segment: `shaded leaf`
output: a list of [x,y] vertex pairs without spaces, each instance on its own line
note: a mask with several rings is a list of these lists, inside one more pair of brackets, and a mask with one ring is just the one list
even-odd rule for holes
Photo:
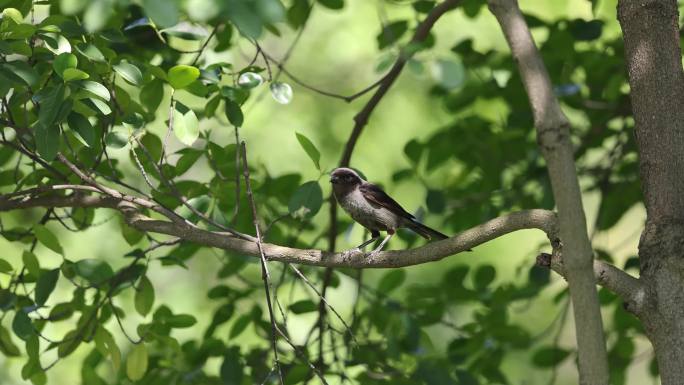
[[39,242],[48,248],[55,252],[59,254],[63,254],[63,249],[56,236],[48,229],[44,226],[39,224],[35,224],[33,228],[34,233]]
[[151,309],[154,302],[155,297],[155,293],[154,288],[147,276],[143,276],[140,280],[136,291],[134,301],[135,307],[137,312],[143,316],[147,315]]
[[52,269],[54,270],[49,270],[41,274],[36,284],[35,293],[35,302],[40,306],[44,305],[48,298],[55,288],[60,274],[60,269]]
[[288,204],[288,208],[291,215],[300,218],[310,218],[317,214],[321,207],[323,202],[323,195],[321,187],[317,181],[310,181],[301,185],[292,196]]

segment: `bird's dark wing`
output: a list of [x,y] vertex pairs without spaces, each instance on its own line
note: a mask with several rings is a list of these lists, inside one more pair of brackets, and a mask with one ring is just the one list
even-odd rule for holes
[[398,203],[382,190],[382,189],[375,185],[370,183],[364,183],[359,186],[360,191],[366,200],[373,204],[386,208],[398,216],[408,219],[414,219],[414,216],[409,213]]

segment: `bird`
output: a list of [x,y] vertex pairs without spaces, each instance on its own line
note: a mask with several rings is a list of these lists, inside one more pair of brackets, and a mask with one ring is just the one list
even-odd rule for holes
[[435,240],[447,239],[448,236],[421,223],[379,187],[364,180],[357,172],[350,168],[343,167],[334,169],[331,173],[330,181],[332,185],[333,194],[341,207],[358,223],[370,231],[372,238],[344,253],[360,252],[362,248],[380,238],[380,230],[388,233],[377,248],[369,254],[373,255],[382,250],[385,245],[395,233],[398,228],[408,228],[428,240]]

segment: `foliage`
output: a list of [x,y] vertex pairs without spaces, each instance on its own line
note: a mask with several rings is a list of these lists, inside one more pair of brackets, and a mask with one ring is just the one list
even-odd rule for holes
[[[58,158],[60,153],[99,181],[142,195],[193,222],[214,230],[230,227],[244,233],[254,233],[236,144],[204,125],[218,121],[238,138],[249,111],[244,105],[267,88],[278,103],[291,103],[294,92],[313,92],[307,85],[281,75],[278,63],[258,43],[269,38],[277,41],[285,30],[302,31],[317,9],[336,15],[352,0],[190,0],[186,1],[68,0],[0,0],[3,10],[0,25],[0,94],[2,98],[0,164],[2,194],[60,184],[81,183]],[[10,360],[22,360],[21,379],[45,385],[53,364],[82,358],[80,376],[86,384],[141,383],[225,384],[278,383],[270,344],[272,330],[264,303],[262,282],[248,278],[253,265],[243,256],[228,253],[216,277],[222,281],[205,294],[212,301],[211,316],[187,314],[160,300],[151,272],[157,269],[186,268],[202,250],[196,245],[145,234],[118,222],[129,251],[114,263],[96,258],[74,259],[64,250],[61,233],[80,232],[99,225],[93,207],[2,213],[2,236],[23,248],[20,262],[0,256],[0,352]],[[487,263],[449,265],[424,283],[410,282],[404,269],[384,272],[375,284],[362,280],[360,271],[335,270],[331,287],[354,281],[360,294],[340,320],[331,311],[318,327],[319,297],[289,266],[270,264],[272,280],[281,297],[275,309],[278,326],[289,338],[277,337],[284,384],[317,383],[320,371],[331,384],[345,379],[360,384],[511,384],[504,361],[523,351],[534,370],[552,370],[574,358],[575,352],[516,318],[511,308],[537,298],[550,284],[549,272],[525,260],[523,274],[512,277]],[[378,66],[382,72],[401,54],[416,53],[408,62],[409,70],[423,76],[428,66],[436,73],[428,82],[431,104],[449,112],[449,122],[425,135],[413,131],[403,149],[407,162],[392,171],[392,185],[420,181],[428,216],[453,233],[517,208],[554,208],[549,181],[532,130],[532,117],[524,90],[508,50],[481,50],[473,38],[451,43],[449,55],[430,59],[437,40],[435,32],[419,47],[408,40],[436,1],[412,1],[408,17],[382,22],[374,42],[387,59]],[[578,169],[586,191],[600,195],[595,231],[610,231],[639,200],[636,155],[620,38],[603,35],[604,24],[614,20],[527,17],[530,26],[547,37],[538,42],[559,96],[572,119]],[[328,229],[314,221],[325,205],[325,174],[332,166],[316,139],[291,130],[307,159],[301,173],[275,175],[267,168],[251,165],[251,179],[268,243],[319,249]],[[614,384],[626,383],[626,370],[636,357],[634,339],[644,331],[609,292],[601,292],[602,306],[614,316],[609,325],[609,352]],[[466,1],[454,12],[475,20],[487,11],[480,1]],[[317,288],[324,277],[321,269],[301,266],[301,272]],[[286,321],[307,319],[307,333],[293,333]],[[238,60],[238,46],[256,48],[254,60]],[[134,309],[140,317],[134,332],[122,326]],[[554,291],[556,305],[567,308],[566,291]],[[550,328],[561,330],[566,314],[560,310]],[[299,286],[310,295],[284,296],[289,287]],[[418,241],[414,234],[398,234],[407,248]],[[162,119],[167,130],[161,133],[148,128]],[[347,229],[349,220],[341,216],[336,228]],[[254,343],[237,343],[248,332]],[[58,266],[44,261],[59,254]],[[599,257],[611,260],[611,253],[599,250]],[[482,105],[500,106],[495,114]]]

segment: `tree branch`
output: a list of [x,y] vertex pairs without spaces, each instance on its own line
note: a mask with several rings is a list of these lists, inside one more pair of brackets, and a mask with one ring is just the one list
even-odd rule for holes
[[[560,259],[561,248],[558,238],[558,221],[555,213],[547,210],[535,209],[515,212],[491,220],[455,235],[445,240],[433,242],[414,249],[384,251],[371,256],[361,252],[350,254],[330,252],[312,249],[296,249],[262,242],[262,250],[268,261],[274,261],[326,267],[374,268],[396,268],[433,262],[464,251],[515,231],[527,229],[537,229],[546,233],[554,249],[554,259],[547,253],[538,257],[537,264],[549,267],[564,277],[567,272]],[[180,223],[153,219],[141,213],[131,199],[115,198],[109,195],[85,195],[79,192],[68,196],[54,194],[64,189],[100,192],[90,186],[70,185],[59,185],[41,189],[42,196],[28,195],[0,196],[0,212],[41,207],[55,208],[59,207],[108,208],[120,211],[129,225],[141,231],[164,234],[209,247],[215,247],[258,258],[261,254],[257,243],[238,238],[229,233],[204,230],[184,222]],[[594,266],[596,281],[627,301],[637,300],[643,289],[640,281],[614,266],[596,259]],[[24,192],[28,194],[35,193],[35,189]]]
[[563,258],[574,312],[579,361],[580,383],[593,385],[608,384],[609,374],[603,327],[593,268],[593,255],[586,227],[586,220],[582,204],[582,198],[575,166],[572,144],[570,140],[569,123],[554,94],[550,78],[516,0],[489,0],[489,8],[497,19],[509,45],[518,68],[532,108],[539,146],[546,161],[556,205],[558,210],[560,237],[564,244]]
[[[352,153],[358,139],[370,116],[381,100],[396,80],[400,74],[407,61],[413,56],[413,52],[402,52],[399,56],[390,70],[382,79],[377,90],[372,96],[363,108],[354,118],[355,124],[345,147],[340,163],[340,167],[345,167],[349,165]],[[426,39],[437,20],[447,12],[455,8],[458,4],[460,0],[445,0],[430,11],[426,17],[418,26],[410,41],[410,44],[422,43]]]

